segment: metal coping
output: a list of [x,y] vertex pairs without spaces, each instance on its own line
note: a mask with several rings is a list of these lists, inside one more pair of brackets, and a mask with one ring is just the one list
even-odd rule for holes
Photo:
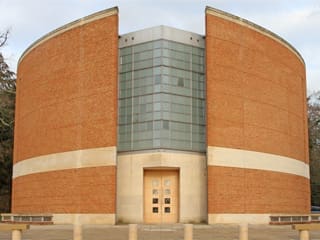
[[118,14],[118,7],[114,7],[112,8],[103,10],[92,14],[87,16],[71,22],[64,25],[46,34],[45,35],[34,42],[24,51],[18,61],[18,65],[19,65],[23,58],[36,47],[42,43],[60,34],[69,30],[96,20],[106,17]]
[[247,27],[263,34],[271,38],[280,43],[286,47],[290,50],[299,58],[301,62],[305,65],[305,62],[303,58],[296,48],[295,48],[288,42],[278,35],[265,28],[250,21],[237,16],[223,11],[218,9],[207,6],[204,13],[216,16],[227,20],[231,20],[231,21]]
[[[48,33],[31,44],[22,54],[18,61],[18,66],[23,58],[37,46],[53,37],[71,29],[99,19],[117,14],[119,11],[117,6],[112,8],[103,10],[92,14],[69,23],[58,28]],[[205,13],[229,20],[259,32],[265,35],[270,37],[283,45],[293,52],[301,61],[305,65],[304,59],[298,51],[288,42],[282,38],[278,35],[265,28],[254,23],[250,21],[224,11],[207,6],[205,10]],[[142,30],[125,34],[119,37],[130,36],[131,34],[135,34],[144,31],[149,29]],[[194,33],[177,29],[174,30],[179,31],[194,35],[201,36],[201,35]],[[162,27],[169,29],[169,27],[161,26]]]

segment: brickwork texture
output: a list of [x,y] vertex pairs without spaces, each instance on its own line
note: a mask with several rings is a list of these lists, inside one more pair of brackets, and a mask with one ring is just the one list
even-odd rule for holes
[[[303,162],[308,163],[308,152],[306,110],[306,87],[305,66],[302,60],[287,46],[259,30],[252,29],[246,24],[240,24],[234,20],[224,18],[206,13],[206,50],[207,112],[207,146],[214,146],[247,150],[273,154],[289,157]],[[274,212],[283,213],[306,213],[310,211],[309,180],[293,175],[256,170],[248,170],[232,168],[225,168],[210,166],[208,172],[208,205],[209,213],[270,213]]]
[[17,213],[104,213],[115,213],[115,192],[116,166],[110,166],[108,167],[100,167],[73,169],[32,174],[16,178],[13,182],[13,193],[12,212]]
[[[14,158],[14,163],[33,157],[50,154],[83,149],[116,146],[117,140],[117,84],[118,62],[118,15],[114,14],[106,17],[96,19],[73,27],[45,39],[24,55],[19,64],[18,71]],[[115,213],[115,167],[103,167],[99,168],[88,168],[40,173],[23,176],[13,179],[12,211],[18,213],[37,213],[41,212],[62,213]]]
[[14,162],[37,156],[74,150],[111,146],[116,146],[117,106],[118,38],[118,15],[112,15],[69,30],[53,37],[45,41],[30,51],[21,61],[18,68],[17,100]]

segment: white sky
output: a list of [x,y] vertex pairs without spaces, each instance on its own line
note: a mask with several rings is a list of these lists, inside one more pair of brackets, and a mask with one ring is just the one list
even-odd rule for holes
[[117,6],[119,6],[120,34],[158,25],[166,25],[198,33],[204,34],[204,14],[205,6],[211,6],[249,20],[270,30],[283,38],[293,45],[302,55],[306,63],[308,94],[313,91],[320,90],[320,0],[157,0],[64,0],[0,0],[0,32],[9,28],[11,32],[7,45],[3,50],[7,61],[15,72],[18,59],[26,48],[36,40],[51,31],[69,22],[101,10]]

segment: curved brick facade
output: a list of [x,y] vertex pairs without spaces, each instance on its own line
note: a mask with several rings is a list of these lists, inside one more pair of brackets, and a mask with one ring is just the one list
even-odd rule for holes
[[[301,57],[291,46],[268,31],[236,17],[211,9],[207,9],[206,16],[206,49],[207,111],[207,145],[211,146],[246,150],[288,157],[308,164],[308,153],[306,111],[306,89],[305,66]],[[310,212],[309,185],[309,179],[288,174],[241,168],[229,168],[208,165],[208,202],[209,214],[220,213],[306,213]]]
[[[65,26],[49,34],[31,46],[21,58],[18,69],[14,159],[15,164],[24,160],[45,155],[86,149],[116,146],[117,122],[117,80],[118,58],[118,20],[117,9],[110,9],[93,15]],[[108,198],[103,207],[99,208],[99,213],[115,213],[115,166],[111,166],[99,173],[93,168],[79,168],[75,170],[54,171],[21,176],[13,180],[13,200],[12,211],[17,213],[36,212],[70,213],[89,212],[93,213],[98,212],[88,201],[93,198],[97,201]],[[84,196],[88,196],[88,200],[84,201]]]
[[[117,106],[118,35],[118,15],[113,15],[73,27],[71,26],[60,34],[49,36],[24,55],[19,64],[18,71],[17,107],[16,118],[14,163],[31,157],[74,150],[110,146],[116,146]],[[103,106],[107,111],[100,111]]]
[[74,169],[55,171],[51,171],[43,173],[32,174],[16,178],[13,182],[13,212],[18,213],[94,213],[100,213],[115,214],[115,180],[116,174],[115,167],[91,167],[93,168]]
[[208,167],[208,174],[209,178],[208,187],[208,197],[209,201],[208,208],[208,213],[249,214],[277,213],[286,214],[304,214],[309,213],[310,209],[309,194],[309,179],[303,177],[290,174],[280,173],[269,171],[247,169],[227,167]]

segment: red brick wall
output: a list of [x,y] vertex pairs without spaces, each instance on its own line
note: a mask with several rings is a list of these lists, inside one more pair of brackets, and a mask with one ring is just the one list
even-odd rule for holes
[[[206,51],[207,111],[207,145],[212,146],[241,149],[274,154],[293,158],[308,163],[308,149],[306,111],[306,89],[305,66],[294,52],[279,42],[264,34],[232,21],[206,13]],[[310,194],[309,179],[294,175],[268,171],[218,167],[209,166],[208,173],[208,208],[210,213],[308,213],[310,209]]]
[[289,157],[308,162],[308,151],[306,117],[306,91],[305,66],[295,54],[286,47],[271,38],[249,28],[215,16],[206,14],[206,59],[207,65],[206,69],[207,91],[207,140],[208,146],[217,146],[243,149],[280,155]]
[[73,169],[33,174],[20,177],[13,180],[12,213],[115,213],[115,207],[116,191],[115,193],[116,169],[115,165],[107,167],[100,167]]
[[37,156],[80,149],[112,146],[116,146],[117,122],[117,85],[118,63],[118,15],[112,15],[69,30],[50,38],[34,48],[21,61],[18,68],[17,97],[17,104],[15,134],[14,162]]
[[310,212],[310,192],[308,187],[309,183],[308,179],[296,175],[267,171],[246,169],[226,167],[208,166],[208,173],[209,178],[208,183],[208,214],[219,213],[294,213],[301,214]]
[[[37,45],[21,59],[18,69],[14,155],[14,163],[30,158],[50,154],[83,149],[116,146],[117,142],[117,87],[118,65],[118,14],[97,19],[80,26],[72,26],[68,30],[52,36]],[[100,167],[48,172],[23,176],[13,179],[12,211],[18,213],[37,213],[41,212],[60,213],[115,213],[115,190],[116,184],[115,167]]]

